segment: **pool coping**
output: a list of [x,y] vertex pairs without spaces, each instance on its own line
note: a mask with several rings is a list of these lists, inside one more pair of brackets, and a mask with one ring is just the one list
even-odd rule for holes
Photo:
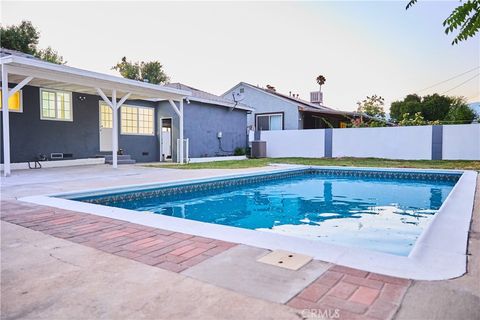
[[[444,170],[392,168],[362,168],[322,166],[286,166],[282,168],[260,172],[256,171],[239,174],[218,176],[204,179],[184,179],[172,182],[140,184],[117,187],[94,189],[62,193],[23,197],[17,200],[86,213],[163,229],[248,245],[272,250],[279,249],[310,255],[316,259],[367,271],[398,277],[419,280],[442,280],[462,276],[466,271],[467,256],[466,252],[476,186],[477,172],[465,170]],[[408,257],[378,252],[371,250],[324,243],[320,241],[267,232],[214,224],[144,212],[139,215],[137,211],[82,202],[56,197],[66,197],[109,192],[123,192],[141,188],[146,189],[157,186],[167,186],[203,182],[300,170],[309,168],[322,169],[342,169],[366,171],[394,171],[427,173],[447,173],[462,174],[437,213],[417,240]]]

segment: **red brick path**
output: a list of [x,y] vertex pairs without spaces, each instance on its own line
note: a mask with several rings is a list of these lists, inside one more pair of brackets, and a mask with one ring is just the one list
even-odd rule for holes
[[333,266],[326,272],[287,303],[290,306],[299,309],[310,309],[314,312],[320,313],[329,312],[333,316],[336,308],[341,319],[391,319],[398,309],[405,293],[412,282],[409,280],[386,276],[367,272],[340,266]]
[[47,234],[101,250],[109,253],[128,258],[150,265],[176,272],[180,272],[228,249],[236,245],[232,243],[164,230],[135,224],[128,222],[60,209],[36,205],[14,201],[10,202],[2,201],[1,206],[1,219],[30,229],[40,231]]

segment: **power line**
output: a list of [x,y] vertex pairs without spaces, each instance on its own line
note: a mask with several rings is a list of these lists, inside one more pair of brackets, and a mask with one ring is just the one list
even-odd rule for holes
[[440,94],[442,95],[451,91],[463,85],[472,80],[480,75],[480,73],[477,74],[470,78],[464,81],[458,85]]
[[418,92],[416,93],[421,92],[434,87],[452,80],[462,76],[480,68],[480,66],[478,66],[476,67],[471,69],[460,74],[454,76],[450,78],[440,82],[434,84],[430,86],[423,89],[416,91]]

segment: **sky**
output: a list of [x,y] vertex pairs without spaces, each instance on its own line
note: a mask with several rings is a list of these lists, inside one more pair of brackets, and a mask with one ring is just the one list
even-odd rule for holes
[[[160,60],[172,82],[179,82],[209,92],[220,95],[241,81],[264,87],[268,84],[275,86],[278,92],[299,94],[301,98],[308,100],[310,91],[319,90],[315,79],[320,73],[326,77],[326,84],[322,87],[325,105],[341,110],[355,110],[357,102],[369,95],[378,94],[385,98],[387,110],[392,101],[398,100],[411,93],[426,95],[434,92],[466,97],[469,102],[480,101],[480,58],[480,35],[454,46],[451,45],[452,36],[444,34],[442,22],[459,3],[458,1],[420,1],[413,8],[405,10],[406,1],[330,1],[302,2],[134,2],[119,1],[99,2],[42,2],[4,1],[0,3],[2,25],[17,24],[23,20],[30,20],[41,32],[39,48],[51,46],[62,54],[68,65],[94,71],[118,75],[111,67],[124,56],[131,60]],[[424,89],[463,73],[464,75],[428,89]]]

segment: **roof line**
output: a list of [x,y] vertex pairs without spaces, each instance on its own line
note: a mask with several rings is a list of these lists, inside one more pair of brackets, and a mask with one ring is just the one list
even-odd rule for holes
[[115,82],[126,85],[130,85],[145,89],[153,90],[165,93],[170,93],[182,96],[190,96],[192,92],[167,87],[124,78],[107,74],[87,70],[64,65],[60,65],[44,61],[12,55],[0,57],[0,64],[18,63],[22,65],[41,68],[51,71],[60,72],[78,76],[90,77],[105,81]]

